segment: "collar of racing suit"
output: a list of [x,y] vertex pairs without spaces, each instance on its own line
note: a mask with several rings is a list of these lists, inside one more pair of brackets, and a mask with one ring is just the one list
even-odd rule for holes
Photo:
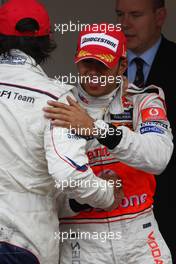
[[80,84],[76,87],[74,88],[73,92],[77,100],[81,106],[87,109],[104,109],[104,113],[106,113],[108,110],[108,113],[116,114],[118,110],[119,113],[123,112],[122,96],[123,82],[123,80],[116,89],[112,92],[106,95],[98,97],[91,96],[82,88]]
[[[5,64],[10,66],[10,65],[14,66],[14,65],[18,67],[24,66],[24,65],[28,67],[32,67],[34,72],[38,73],[44,76],[48,76],[46,74],[40,66],[36,64],[36,62],[32,57],[21,51],[17,49],[12,49],[11,51],[10,49],[10,54],[8,54],[5,56],[1,55],[0,58],[0,65],[2,65],[4,66]],[[1,70],[3,70],[4,67],[3,66]]]
[[[73,93],[78,102],[93,118],[98,119],[102,119],[106,121],[107,122],[111,122],[111,115],[121,114],[124,112],[123,95],[124,85],[123,80],[122,80],[119,86],[112,92],[111,93],[104,96],[99,97],[95,97],[91,96],[79,85],[73,89]],[[125,95],[126,99],[130,101],[133,105],[135,102],[135,95],[138,95],[143,93],[155,91],[153,92],[158,93],[161,98],[163,98],[163,94],[162,90],[158,87],[151,85],[142,89],[138,87],[131,83],[129,83],[127,89],[125,89]]]

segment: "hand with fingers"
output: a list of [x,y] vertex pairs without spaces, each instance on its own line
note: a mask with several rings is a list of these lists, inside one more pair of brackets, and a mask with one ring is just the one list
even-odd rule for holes
[[114,202],[112,206],[106,209],[106,211],[111,211],[115,209],[119,206],[122,201],[123,197],[124,199],[124,194],[123,190],[122,181],[120,177],[115,172],[111,171],[106,171],[99,177],[107,181],[112,185],[113,183],[114,189]]
[[64,128],[73,129],[78,135],[87,136],[91,136],[94,125],[93,126],[94,119],[90,117],[85,109],[84,109],[76,102],[69,96],[67,96],[67,98],[69,105],[55,101],[48,101],[48,103],[49,107],[44,107],[43,110],[45,112],[44,116],[49,119],[51,119],[51,124],[55,126],[64,127]]

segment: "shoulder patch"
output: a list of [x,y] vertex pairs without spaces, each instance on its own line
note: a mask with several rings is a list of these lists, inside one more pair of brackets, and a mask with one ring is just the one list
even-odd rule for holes
[[153,121],[162,120],[167,121],[166,113],[165,112],[162,108],[156,107],[151,107],[149,108],[144,109],[141,111],[142,121],[144,122],[149,121]]

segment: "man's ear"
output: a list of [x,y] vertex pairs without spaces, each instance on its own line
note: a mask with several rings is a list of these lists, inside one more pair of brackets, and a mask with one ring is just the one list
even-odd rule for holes
[[167,15],[167,11],[165,7],[160,7],[162,8],[158,8],[156,11],[156,22],[158,27],[161,28],[163,25],[166,19]]
[[128,66],[128,62],[127,58],[121,58],[119,66],[118,74],[119,76],[123,75],[126,70]]

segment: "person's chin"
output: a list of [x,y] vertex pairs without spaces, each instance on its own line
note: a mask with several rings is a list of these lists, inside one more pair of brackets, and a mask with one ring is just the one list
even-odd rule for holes
[[134,43],[130,42],[132,43],[129,42],[127,46],[127,50],[128,49],[137,54],[139,53],[138,49],[138,45],[135,44],[137,43]]

